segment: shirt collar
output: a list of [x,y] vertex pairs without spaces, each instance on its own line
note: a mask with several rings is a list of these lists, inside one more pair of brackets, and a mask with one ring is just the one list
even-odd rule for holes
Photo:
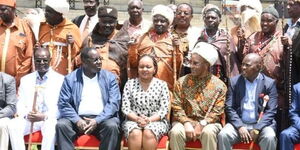
[[251,82],[247,79],[245,77],[246,82],[253,83],[254,83],[261,79],[262,77],[261,73],[259,73],[255,79],[254,78],[253,82]]
[[38,72],[39,71],[36,71],[36,75],[37,83],[40,83],[41,85],[41,83],[46,81],[49,77],[49,72],[53,70],[51,68],[50,66],[48,70],[42,78],[41,78]]
[[129,20],[128,19],[129,27],[141,28],[142,27],[143,19],[140,24],[136,25],[131,24]]
[[97,74],[92,78],[87,77],[82,70],[82,75],[83,81],[92,80],[97,80],[98,74]]
[[292,19],[288,19],[287,21],[287,25],[290,27],[294,27],[298,25],[299,23],[300,25],[300,17],[293,25],[292,23]]

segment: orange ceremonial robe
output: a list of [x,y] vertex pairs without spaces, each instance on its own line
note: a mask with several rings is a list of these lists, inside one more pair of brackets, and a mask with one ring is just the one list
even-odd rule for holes
[[60,73],[65,75],[68,74],[68,48],[66,40],[66,35],[69,34],[73,35],[74,41],[73,45],[71,46],[71,50],[72,70],[76,60],[75,61],[76,56],[80,53],[81,42],[82,43],[80,32],[77,26],[67,19],[64,19],[61,23],[53,27],[45,22],[42,22],[40,28],[39,36],[39,40],[40,44],[44,47],[49,47],[50,52],[52,56],[51,65],[54,70]]
[[[8,28],[2,21],[0,24],[0,63],[1,63],[0,67],[1,71],[2,71],[11,75],[15,77],[17,85],[18,86],[19,85],[19,81],[21,77],[31,72],[32,62],[33,49],[34,39],[33,33],[30,28],[28,24],[23,20],[17,17],[15,17],[15,18],[12,25]],[[7,41],[7,51],[5,52],[4,48],[6,44],[5,45],[5,41]]]

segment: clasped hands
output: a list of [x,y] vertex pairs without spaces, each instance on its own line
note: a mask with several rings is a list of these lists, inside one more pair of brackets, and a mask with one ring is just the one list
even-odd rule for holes
[[252,141],[256,141],[259,135],[259,131],[258,133],[257,130],[253,129],[249,131],[248,130],[246,127],[240,127],[238,131],[241,139],[241,142],[246,143],[250,143]]
[[89,134],[93,132],[96,128],[97,127],[97,123],[95,119],[91,119],[89,118],[83,117],[83,119],[79,120],[76,124],[77,128],[78,128],[80,133]]
[[191,122],[185,122],[184,125],[186,136],[187,140],[189,141],[191,140],[196,141],[197,137],[199,137],[202,132],[203,126],[198,123],[197,122],[195,126],[193,126]]
[[138,116],[136,119],[136,121],[139,127],[143,128],[151,122],[150,118],[143,115],[142,116]]

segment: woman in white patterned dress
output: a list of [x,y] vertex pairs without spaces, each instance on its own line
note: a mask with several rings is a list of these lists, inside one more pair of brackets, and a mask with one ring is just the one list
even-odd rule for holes
[[122,103],[122,112],[125,114],[126,118],[122,125],[123,130],[126,137],[128,141],[128,148],[131,150],[150,150],[156,149],[159,140],[162,136],[168,132],[169,128],[169,124],[166,118],[168,113],[169,101],[169,92],[168,87],[166,82],[158,79],[154,77],[157,71],[157,64],[154,58],[150,55],[147,54],[140,57],[138,64],[138,78],[132,79],[127,82],[124,89]]

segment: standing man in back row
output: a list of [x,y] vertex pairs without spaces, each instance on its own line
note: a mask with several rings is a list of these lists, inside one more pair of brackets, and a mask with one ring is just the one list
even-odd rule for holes
[[[65,75],[72,71],[73,67],[76,63],[74,58],[79,54],[81,45],[82,44],[81,37],[78,27],[65,17],[69,10],[69,3],[65,0],[46,0],[45,3],[46,7],[45,8],[45,16],[46,22],[41,22],[39,33],[39,42],[43,47],[47,47],[52,55],[52,59],[50,63],[51,67],[56,71],[61,74]],[[71,67],[70,71],[68,68],[69,64]],[[70,48],[71,50],[70,55],[68,49]],[[68,56],[71,56],[70,61]]]
[[123,26],[120,30],[124,30],[128,32],[129,36],[132,40],[135,40],[149,30],[150,26],[151,26],[151,22],[145,19],[142,15],[144,10],[143,6],[143,2],[140,0],[129,0],[127,10],[129,15],[129,19],[124,21]]
[[73,23],[77,25],[80,31],[81,35],[81,39],[83,40],[87,37],[89,33],[91,33],[95,26],[98,22],[97,11],[97,9],[99,5],[99,0],[83,0],[85,14],[83,15],[78,16],[72,20]]
[[33,34],[30,28],[27,23],[23,20],[16,16],[16,0],[0,0],[0,44],[0,64],[1,62],[0,71],[4,72],[16,78],[17,86],[21,77],[29,73],[30,73],[32,65],[33,41]]

